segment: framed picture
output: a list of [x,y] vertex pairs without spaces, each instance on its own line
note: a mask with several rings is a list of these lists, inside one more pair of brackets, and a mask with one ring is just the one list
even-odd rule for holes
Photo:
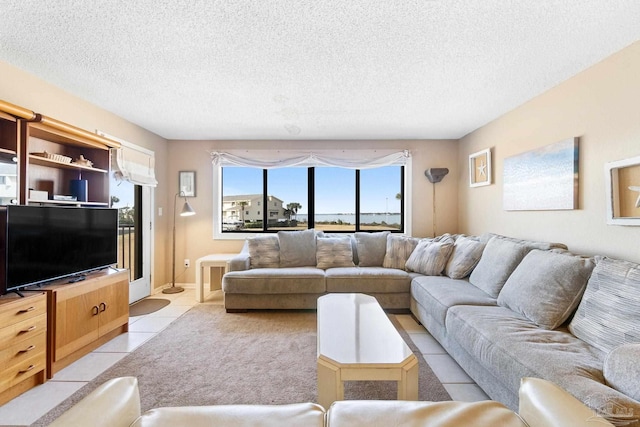
[[179,171],[179,187],[180,195],[186,197],[196,197],[196,171]]
[[470,187],[475,187],[489,185],[491,184],[492,171],[491,166],[491,150],[489,148],[484,150],[474,153],[469,156],[469,183]]
[[526,210],[569,210],[578,208],[579,162],[579,138],[573,137],[517,155],[505,158],[503,162],[503,209],[509,211]]
[[607,224],[618,225],[640,225],[640,156],[632,158],[609,163],[605,164],[605,176],[607,201]]

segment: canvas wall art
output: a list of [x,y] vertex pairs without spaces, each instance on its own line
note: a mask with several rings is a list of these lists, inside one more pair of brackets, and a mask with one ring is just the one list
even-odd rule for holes
[[578,138],[571,138],[514,156],[504,159],[503,185],[504,190],[503,199],[504,210],[565,210],[578,208],[578,175],[579,143]]

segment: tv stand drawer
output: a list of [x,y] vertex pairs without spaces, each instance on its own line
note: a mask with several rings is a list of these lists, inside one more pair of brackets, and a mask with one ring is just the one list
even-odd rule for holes
[[4,328],[25,320],[33,318],[47,313],[47,301],[43,294],[42,294],[40,298],[29,297],[17,299],[17,297],[12,299],[7,298],[7,303],[3,304],[0,304],[0,328]]
[[23,298],[16,295],[6,295],[0,298],[0,405],[1,405],[36,385],[41,384],[46,380],[47,342],[47,302],[45,293],[41,292],[36,294],[30,293]]

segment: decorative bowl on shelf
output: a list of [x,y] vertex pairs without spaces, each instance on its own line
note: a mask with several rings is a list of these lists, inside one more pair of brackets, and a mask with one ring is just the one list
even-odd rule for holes
[[62,163],[71,163],[72,158],[64,155],[48,153],[49,152],[45,151],[43,152],[37,152],[31,153],[32,155],[45,158],[47,159],[56,161]]

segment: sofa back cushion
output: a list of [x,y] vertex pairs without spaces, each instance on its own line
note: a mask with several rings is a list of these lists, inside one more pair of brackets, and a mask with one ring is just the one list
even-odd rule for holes
[[316,244],[316,250],[317,268],[323,269],[341,267],[354,267],[351,237],[347,236],[342,237],[328,237],[318,238]]
[[280,263],[279,248],[279,241],[277,235],[266,235],[264,236],[257,236],[247,239],[250,259],[250,268],[278,268]]
[[362,267],[379,267],[383,265],[384,259],[386,252],[387,236],[391,233],[388,231],[371,233],[365,232],[355,232],[355,238],[357,247],[358,261],[358,265]]
[[385,256],[383,262],[383,267],[388,268],[405,269],[406,262],[417,245],[420,239],[416,238],[399,235],[389,234],[387,237]]
[[633,343],[640,343],[640,265],[630,262],[608,258],[600,258],[597,263],[588,282],[584,295],[569,326],[569,330],[577,337],[595,347],[607,352],[622,344]]
[[293,267],[316,266],[316,232],[312,229],[301,231],[278,231],[278,235],[280,250],[280,267]]
[[526,255],[532,248],[508,239],[504,239],[497,237],[492,237],[488,242],[477,265],[471,274],[469,280],[472,284],[485,292],[494,298],[497,298],[502,288],[511,274]]
[[473,238],[464,236],[460,236],[455,241],[452,253],[445,268],[445,274],[452,279],[461,279],[466,277],[471,273],[478,263],[481,257],[486,244],[485,243]]
[[528,253],[507,280],[498,297],[497,303],[521,314],[544,329],[555,329],[563,323],[575,309],[579,302],[595,264],[594,259],[576,256],[567,252],[545,251],[535,249]]
[[453,250],[454,240],[450,237],[438,241],[427,239],[421,239],[409,257],[406,263],[406,269],[429,276],[436,276],[441,275]]

